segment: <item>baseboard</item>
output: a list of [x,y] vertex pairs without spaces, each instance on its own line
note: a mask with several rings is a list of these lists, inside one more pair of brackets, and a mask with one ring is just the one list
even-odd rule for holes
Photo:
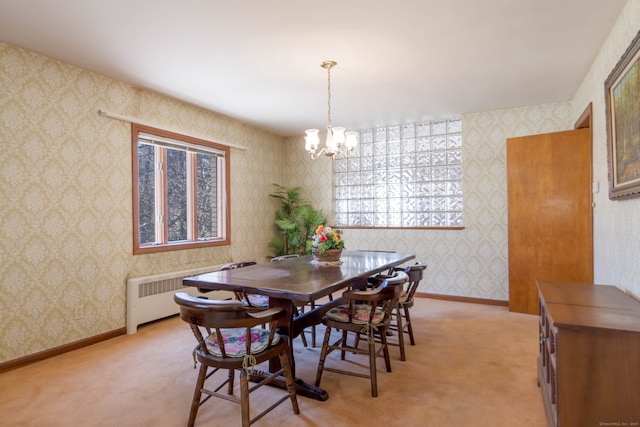
[[503,306],[508,307],[509,304],[508,301],[486,299],[482,298],[476,298],[456,296],[437,294],[416,292],[415,297],[436,299],[443,300],[461,302],[480,304],[488,305]]
[[12,360],[6,362],[0,363],[0,373],[15,369],[71,351],[85,347],[122,335],[126,334],[126,328],[123,327],[118,329],[77,341],[50,349]]

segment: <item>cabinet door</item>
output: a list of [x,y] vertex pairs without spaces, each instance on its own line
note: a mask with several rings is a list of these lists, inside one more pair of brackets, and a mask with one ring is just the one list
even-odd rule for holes
[[536,280],[593,283],[592,211],[591,206],[591,142],[589,128],[569,131],[507,139],[508,232],[509,280],[509,307],[511,311],[538,314],[538,300]]

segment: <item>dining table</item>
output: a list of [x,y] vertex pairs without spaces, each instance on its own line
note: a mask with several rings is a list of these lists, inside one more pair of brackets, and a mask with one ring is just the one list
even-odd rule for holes
[[[361,285],[369,276],[388,271],[415,258],[415,254],[380,251],[366,251],[346,250],[341,253],[340,261],[327,263],[318,262],[310,255],[284,259],[277,262],[260,263],[240,268],[210,272],[183,279],[183,285],[196,287],[202,290],[220,290],[269,296],[269,306],[283,308],[288,313],[277,323],[278,333],[288,336],[292,340],[308,327],[321,323],[322,317],[330,308],[342,303],[341,298],[324,298],[356,284]],[[328,399],[327,391],[296,377],[294,353],[290,345],[289,357],[297,393],[302,396],[322,401]],[[322,299],[323,303],[311,309],[300,312],[296,307],[314,303]],[[269,361],[269,371],[276,372],[281,368],[278,358]],[[257,371],[253,373],[256,381],[270,373]],[[277,385],[285,389],[284,380]]]

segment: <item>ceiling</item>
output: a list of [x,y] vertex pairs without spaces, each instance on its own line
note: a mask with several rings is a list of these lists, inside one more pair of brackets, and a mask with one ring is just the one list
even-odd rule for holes
[[311,2],[300,0],[22,0],[0,0],[0,40],[131,84],[165,94],[284,136],[302,135],[307,128],[327,128],[327,72],[319,66],[325,59],[339,62],[331,71],[332,125],[358,129],[451,117],[466,113],[570,100],[579,86],[625,4],[625,0],[402,0],[373,2],[369,0],[328,0]]

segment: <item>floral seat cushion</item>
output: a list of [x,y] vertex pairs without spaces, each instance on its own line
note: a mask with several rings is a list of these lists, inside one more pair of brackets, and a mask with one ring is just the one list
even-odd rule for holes
[[268,308],[269,306],[269,297],[262,295],[253,294],[249,294],[248,293],[247,298],[252,307],[264,308]]
[[[369,323],[369,320],[371,309],[370,305],[366,304],[353,304],[352,323],[357,324],[365,324]],[[342,305],[333,308],[326,313],[326,317],[332,320],[342,322],[349,322],[349,305]],[[371,324],[375,325],[381,322],[384,318],[384,313],[380,308],[376,308]]]
[[[227,357],[243,357],[247,354],[246,349],[246,328],[233,328],[229,329],[221,329],[225,350]],[[266,329],[258,327],[251,328],[251,353],[255,354],[267,349],[269,342],[269,335],[270,331]],[[222,355],[215,332],[205,339],[208,352],[214,356],[221,357]],[[278,343],[281,337],[275,332],[272,344]]]

